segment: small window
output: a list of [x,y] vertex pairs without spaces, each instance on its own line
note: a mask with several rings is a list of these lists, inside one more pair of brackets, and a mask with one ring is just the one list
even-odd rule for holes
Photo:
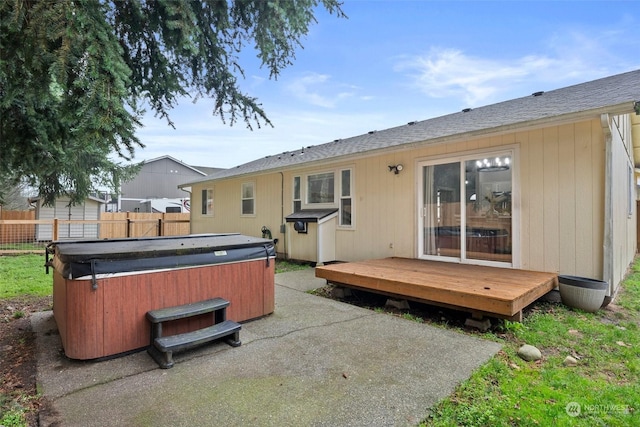
[[351,197],[352,193],[351,170],[347,169],[341,171],[341,184],[340,207],[340,226],[352,226],[352,199]]
[[310,175],[307,178],[307,202],[310,204],[333,203],[335,202],[334,193],[334,173],[332,172]]
[[213,189],[203,189],[201,195],[202,193],[202,215],[213,215]]
[[301,180],[300,176],[297,176],[293,178],[293,212],[299,212],[302,208],[301,193],[300,189],[301,185]]
[[255,213],[254,203],[255,199],[254,190],[254,183],[243,183],[242,188],[241,211],[242,215],[254,215]]

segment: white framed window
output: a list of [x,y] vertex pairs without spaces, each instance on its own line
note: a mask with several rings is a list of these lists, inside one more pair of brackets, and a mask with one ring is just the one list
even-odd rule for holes
[[351,169],[345,169],[340,172],[341,179],[340,182],[340,195],[339,218],[339,225],[343,227],[350,227],[353,225],[352,220],[352,210],[353,206],[352,199],[352,195],[353,191],[352,186],[352,173]]
[[323,173],[313,174],[307,176],[307,204],[331,204],[335,203],[335,181],[334,172],[327,172]]
[[213,199],[213,189],[209,188],[207,189],[203,189],[201,193],[201,207],[202,207],[201,211],[202,215],[206,215],[210,216],[213,215],[214,200]]
[[[328,171],[306,175],[304,188],[299,187],[301,182],[299,177],[294,177],[293,188],[293,207],[295,213],[298,206],[302,206],[301,199],[305,200],[304,206],[311,207],[316,206],[326,208],[333,207],[338,208],[338,226],[341,228],[353,228],[354,224],[354,219],[353,215],[354,207],[354,189],[353,168],[346,168],[333,171]],[[300,190],[305,194],[298,194]]]
[[301,188],[301,177],[296,175],[293,179],[293,193],[292,197],[293,203],[293,213],[298,212],[302,209]]
[[255,183],[252,182],[242,183],[241,194],[241,215],[255,215]]

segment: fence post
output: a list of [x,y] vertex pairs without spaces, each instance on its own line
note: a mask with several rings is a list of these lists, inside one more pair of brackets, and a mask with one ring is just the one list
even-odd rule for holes
[[127,217],[127,225],[126,236],[128,239],[131,235],[131,223],[132,223],[131,219]]
[[158,236],[163,236],[163,219],[161,218],[159,219],[158,220]]
[[53,220],[52,239],[53,241],[57,241],[59,237],[59,222],[58,218],[54,218]]

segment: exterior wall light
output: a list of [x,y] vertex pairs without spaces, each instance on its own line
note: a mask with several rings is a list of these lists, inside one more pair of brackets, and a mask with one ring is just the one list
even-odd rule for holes
[[389,172],[393,171],[395,175],[396,174],[400,174],[398,173],[403,170],[403,166],[402,164],[398,164],[396,165],[390,165],[388,166],[389,170]]

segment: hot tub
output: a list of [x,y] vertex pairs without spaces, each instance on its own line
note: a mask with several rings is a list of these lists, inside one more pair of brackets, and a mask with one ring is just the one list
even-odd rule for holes
[[[239,322],[257,318],[272,313],[274,309],[274,269],[275,249],[272,241],[238,234],[208,234],[173,237],[160,237],[108,240],[52,242],[47,249],[47,265],[54,268],[53,292],[54,314],[66,356],[73,359],[98,359],[144,349],[150,345],[150,326],[145,317],[146,311],[220,297],[230,301],[226,318]],[[201,316],[166,326],[164,334],[169,335],[202,328],[213,323],[212,316]]]

